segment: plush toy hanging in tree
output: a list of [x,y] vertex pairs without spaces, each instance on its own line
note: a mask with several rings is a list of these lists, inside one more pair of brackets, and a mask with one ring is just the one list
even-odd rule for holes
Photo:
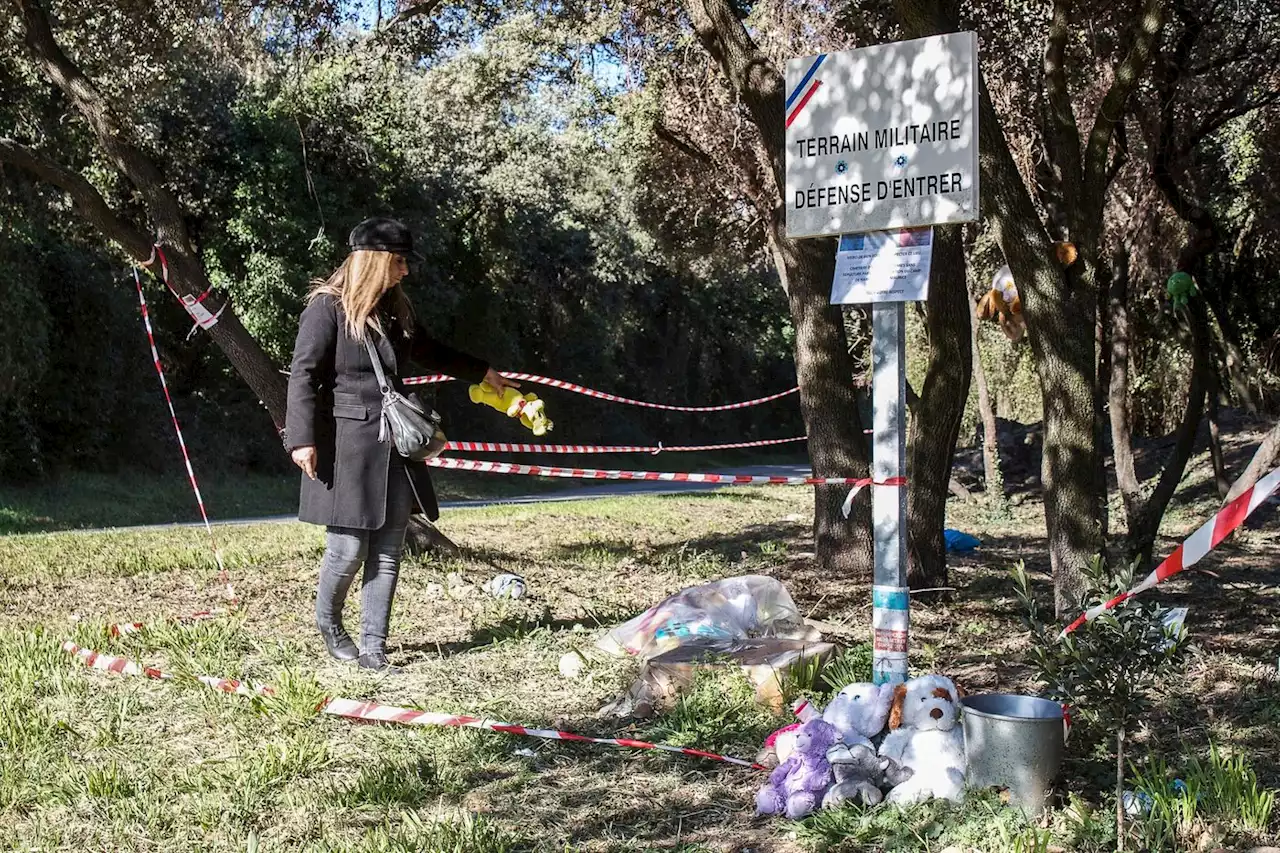
[[998,271],[992,281],[991,289],[979,302],[977,312],[980,320],[988,320],[995,318],[1008,339],[1012,342],[1017,342],[1024,336],[1026,329],[1025,322],[1022,317],[1022,303],[1010,269],[1006,264]]
[[1166,289],[1174,310],[1187,306],[1191,298],[1198,295],[1198,290],[1192,276],[1186,272],[1180,271],[1174,273],[1167,281]]

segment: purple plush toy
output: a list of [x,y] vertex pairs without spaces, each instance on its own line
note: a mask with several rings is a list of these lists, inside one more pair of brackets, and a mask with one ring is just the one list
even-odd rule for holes
[[797,732],[795,750],[784,762],[772,771],[768,781],[757,794],[757,815],[785,813],[787,818],[797,820],[815,811],[821,803],[824,794],[834,781],[831,766],[826,758],[827,750],[837,741],[838,733],[834,727],[819,717],[806,722]]

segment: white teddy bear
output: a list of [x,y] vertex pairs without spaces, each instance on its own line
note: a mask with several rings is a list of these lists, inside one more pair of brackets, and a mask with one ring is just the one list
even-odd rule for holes
[[913,771],[910,778],[893,788],[886,801],[906,805],[934,798],[943,798],[957,802],[963,799],[967,763],[963,730],[959,720],[959,693],[952,679],[931,675],[913,679],[895,688],[889,719],[890,731],[881,745],[879,754]]
[[894,697],[893,685],[877,685],[870,683],[855,683],[847,686],[838,693],[823,712],[823,719],[835,727],[843,743],[850,747],[860,744],[872,746],[871,739],[880,734],[886,725]]
[[[871,740],[884,730],[894,696],[893,686],[868,683],[854,683],[843,688],[823,711],[805,701],[799,702],[794,709],[801,723],[819,716],[836,729],[839,742],[850,748],[861,744],[875,749]],[[777,733],[774,748],[779,762],[785,761],[794,751],[797,726],[790,726]]]

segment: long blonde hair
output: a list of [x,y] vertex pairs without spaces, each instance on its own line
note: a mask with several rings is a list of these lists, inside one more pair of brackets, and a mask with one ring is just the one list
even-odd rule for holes
[[392,275],[392,266],[397,258],[393,253],[384,251],[357,250],[351,252],[341,265],[326,279],[316,279],[307,297],[308,303],[321,295],[331,295],[340,302],[346,315],[346,331],[353,340],[363,341],[368,325],[380,332],[387,335],[375,310],[385,294],[389,292],[395,314],[400,321],[403,333],[407,336],[412,332],[413,308],[399,283],[388,291],[386,286]]

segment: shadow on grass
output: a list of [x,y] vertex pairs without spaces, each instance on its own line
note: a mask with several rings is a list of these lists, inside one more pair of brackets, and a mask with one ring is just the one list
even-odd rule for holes
[[[709,561],[719,574],[727,576],[738,573],[732,569],[743,557],[767,559],[776,548],[779,555],[787,549],[803,544],[806,529],[790,523],[775,522],[751,526],[729,533],[706,536],[658,546],[638,546],[628,543],[615,543],[600,540],[560,546],[550,552],[549,559],[576,562],[589,562],[633,560],[649,566],[677,568],[700,561]],[[692,579],[699,579],[703,573],[695,572]]]
[[[489,647],[500,643],[521,640],[538,631],[548,631],[553,632],[572,629],[583,624],[583,618],[552,618],[547,611],[540,616],[530,617],[514,616],[478,630],[463,640],[440,643],[426,641],[407,643],[400,647],[404,665],[408,665],[435,657],[451,657],[461,655],[473,650]],[[608,624],[620,624],[636,614],[630,611],[619,610],[593,616]]]

